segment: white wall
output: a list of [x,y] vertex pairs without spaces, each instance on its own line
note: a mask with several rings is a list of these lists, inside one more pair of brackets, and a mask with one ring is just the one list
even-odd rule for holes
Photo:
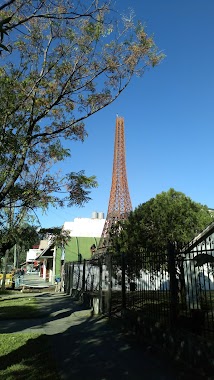
[[65,230],[69,230],[70,232],[70,236],[77,237],[101,237],[105,221],[105,219],[101,219],[95,218],[96,219],[88,218],[75,218],[74,221],[70,222],[65,222],[63,226],[64,231]]
[[39,250],[41,249],[29,249],[29,251],[27,253],[26,258],[26,262],[33,262],[41,251]]

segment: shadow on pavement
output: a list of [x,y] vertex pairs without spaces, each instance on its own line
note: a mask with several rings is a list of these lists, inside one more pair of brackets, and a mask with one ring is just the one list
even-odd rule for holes
[[[69,296],[63,295],[47,296],[39,295],[42,303],[44,299],[43,308],[46,304],[51,316],[40,321],[45,337],[49,341],[53,357],[53,362],[56,366],[61,380],[124,380],[128,379],[133,380],[191,380],[191,375],[178,371],[167,360],[146,352],[144,348],[131,340],[124,337],[123,332],[113,327],[108,323],[106,318],[90,316],[90,310],[85,309],[79,305],[75,304]],[[15,325],[9,326],[6,332],[15,331],[23,331],[27,323],[33,329],[38,321],[30,320],[32,321],[22,321],[22,326]],[[0,368],[4,367],[13,358],[20,358],[23,352],[23,346],[22,349],[17,349],[10,358],[6,356],[1,358],[0,363]],[[42,343],[44,336],[37,338],[37,347]],[[24,352],[28,351],[27,343]],[[197,376],[193,375],[195,380]]]
[[[32,294],[28,297],[34,297],[38,299],[38,303],[40,310],[40,312],[36,318],[26,316],[26,318],[10,319],[0,320],[0,333],[12,333],[19,332],[25,330],[31,329],[33,333],[33,331],[37,331],[42,332],[47,325],[55,321],[59,323],[60,319],[65,319],[70,317],[74,313],[80,311],[88,310],[88,314],[90,313],[90,309],[85,309],[82,305],[73,302],[71,298],[63,294],[54,294],[47,293],[43,294]],[[73,323],[68,320],[67,324]],[[52,330],[55,327],[51,326]]]

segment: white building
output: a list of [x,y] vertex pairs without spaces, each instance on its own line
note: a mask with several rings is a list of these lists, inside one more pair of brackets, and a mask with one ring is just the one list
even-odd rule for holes
[[34,248],[36,249],[30,249],[27,251],[26,260],[27,263],[33,263],[38,255],[41,251],[39,248]]
[[76,218],[72,221],[65,222],[62,228],[64,230],[69,231],[69,235],[72,237],[63,248],[58,245],[50,244],[46,246],[39,257],[40,262],[42,262],[42,268],[41,273],[42,277],[50,282],[54,283],[55,275],[61,277],[62,262],[67,261],[78,261],[80,258],[85,259],[91,259],[91,251],[90,249],[92,245],[98,246],[101,235],[104,227],[105,221],[103,212],[93,212],[91,218]]
[[100,238],[102,233],[105,221],[104,217],[104,213],[102,212],[96,213],[98,212],[93,212],[92,214],[92,218],[75,218],[74,221],[66,222],[65,222],[63,226],[63,230],[67,230],[70,231],[70,236],[75,237],[96,237]]
[[26,263],[29,264],[33,264],[36,259],[41,252],[48,246],[48,240],[41,240],[39,245],[38,248],[33,248],[28,250],[26,254]]

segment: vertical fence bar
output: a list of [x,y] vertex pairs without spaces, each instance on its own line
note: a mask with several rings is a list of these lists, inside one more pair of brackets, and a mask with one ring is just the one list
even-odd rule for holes
[[86,265],[86,261],[84,258],[83,263],[83,267],[82,282],[82,290],[84,293],[85,289],[85,273]]
[[67,264],[64,264],[64,271],[65,275],[64,280],[64,293],[67,293],[67,285],[68,271],[69,269]]
[[108,254],[107,260],[108,276],[109,276],[108,281],[107,299],[107,312],[110,318],[111,314],[112,306],[112,255],[110,254]]
[[122,270],[122,310],[125,310],[126,308],[126,292],[125,275],[125,256],[123,252],[121,256]]
[[99,268],[99,313],[102,313],[103,311],[103,307],[102,302],[103,304],[102,295],[102,268],[103,260],[99,258],[98,262]]
[[72,295],[73,289],[73,283],[74,269],[74,261],[71,266],[70,274],[69,278],[70,282],[69,280],[70,295]]
[[69,283],[70,269],[70,265],[71,264],[67,263],[65,265],[65,288],[64,292],[65,291],[68,296],[69,293]]
[[169,268],[170,284],[170,318],[171,326],[172,328],[176,326],[177,318],[177,314],[178,294],[178,286],[176,276],[176,269],[175,252],[175,248],[173,244],[169,243],[168,246],[168,264]]

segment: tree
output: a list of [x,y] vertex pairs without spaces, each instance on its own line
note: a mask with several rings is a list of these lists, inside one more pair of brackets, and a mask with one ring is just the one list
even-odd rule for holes
[[9,209],[8,208],[6,213],[1,211],[0,232],[0,258],[4,256],[7,250],[10,251],[16,244],[19,252],[20,253],[29,249],[31,245],[39,241],[39,236],[37,232],[36,232],[38,227],[32,224],[32,219],[26,213],[22,213],[16,214],[13,208]]
[[16,238],[16,241],[14,249],[16,252],[16,257],[14,261],[15,262],[16,260],[16,267],[20,267],[20,264],[25,262],[26,260],[26,252],[30,249],[35,245],[38,245],[40,240],[38,230],[38,226],[32,225],[28,223],[23,223],[21,228],[19,230],[19,234]]
[[184,246],[213,221],[212,216],[207,207],[193,201],[183,193],[170,189],[169,191],[160,193],[155,197],[144,203],[139,205],[135,210],[131,212],[127,220],[120,222],[113,227],[111,234],[111,245],[109,249],[110,253],[122,253],[125,255],[126,271],[127,275],[132,278],[140,277],[141,270],[148,270],[152,275],[161,270],[170,272],[170,278],[176,279],[176,275],[179,275],[180,280],[183,292],[184,286],[183,265],[182,260],[178,260],[176,265],[175,260],[177,255]]
[[39,231],[39,235],[42,239],[46,239],[48,238],[53,244],[62,248],[63,247],[71,240],[70,231],[66,230],[65,230],[61,227],[51,227],[49,228],[41,228]]
[[113,245],[117,244],[121,248],[126,252],[130,252],[131,255],[134,252],[147,251],[149,254],[157,252],[165,252],[169,243],[174,245],[179,250],[187,243],[212,222],[212,217],[207,207],[193,201],[183,193],[170,189],[169,191],[160,193],[156,197],[151,199],[147,202],[141,204],[129,215],[128,220],[123,223],[120,227],[120,231],[113,239]]
[[5,288],[5,283],[7,270],[7,266],[12,259],[15,267],[19,264],[21,260],[25,261],[26,257],[26,252],[32,245],[38,242],[39,236],[37,232],[37,228],[35,226],[31,225],[26,222],[26,214],[15,215],[12,208],[9,210],[7,210],[4,220],[0,222],[0,259],[4,258],[4,269],[1,289],[4,290]]
[[[9,50],[3,43],[4,36],[8,34],[7,33],[5,29],[4,25],[9,23],[10,20],[11,22],[11,17],[9,17],[0,21],[0,49],[6,50],[7,51],[9,52]],[[1,54],[1,50],[0,50],[0,52]]]
[[0,181],[0,208],[10,207],[11,203],[17,207],[31,208],[40,207],[47,207],[49,203],[63,205],[65,200],[70,205],[83,203],[89,199],[89,189],[97,184],[94,176],[86,177],[83,171],[69,174],[63,178],[55,174],[53,168],[55,164],[71,154],[64,146],[65,140],[84,140],[87,134],[84,125],[84,120],[113,102],[127,86],[134,74],[142,75],[147,67],[158,65],[163,56],[157,50],[152,38],[147,35],[143,26],[139,22],[135,27],[132,12],[129,17],[121,16],[111,10],[109,2],[89,0],[85,1],[57,0],[53,1],[17,0],[7,0],[0,8],[0,17],[2,21],[0,27],[1,41],[4,37],[4,44],[12,52],[2,51],[1,57],[2,65],[0,71]]

